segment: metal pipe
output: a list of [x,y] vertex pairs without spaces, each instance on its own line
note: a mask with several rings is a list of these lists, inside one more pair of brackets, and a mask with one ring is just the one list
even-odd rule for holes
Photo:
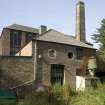
[[33,53],[34,63],[34,82],[36,79],[37,67],[37,34],[34,40],[34,53],[33,51],[34,55]]

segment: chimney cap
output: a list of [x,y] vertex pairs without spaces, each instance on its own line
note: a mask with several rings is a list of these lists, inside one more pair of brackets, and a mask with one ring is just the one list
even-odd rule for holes
[[84,5],[84,2],[82,1],[80,1],[76,4],[79,5]]

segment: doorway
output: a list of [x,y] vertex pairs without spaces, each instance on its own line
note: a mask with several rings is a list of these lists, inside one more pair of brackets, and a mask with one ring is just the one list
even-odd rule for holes
[[55,84],[58,83],[62,85],[63,85],[64,75],[64,65],[56,64],[51,64],[51,84]]

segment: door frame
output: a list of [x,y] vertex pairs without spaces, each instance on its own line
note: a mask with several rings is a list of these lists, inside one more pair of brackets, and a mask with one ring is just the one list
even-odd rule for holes
[[[53,78],[52,75],[52,69],[53,71],[52,66],[55,65],[56,66],[55,71],[58,69],[59,70],[61,68],[58,68],[61,67],[62,71],[57,72],[59,73],[57,74],[62,73],[61,75],[62,75],[61,79],[62,79],[60,82],[61,85],[63,85],[65,81],[64,78],[65,80],[65,72],[64,71],[65,65],[61,64],[50,64],[50,71],[51,69],[50,74],[50,80],[51,84],[55,84],[57,82],[53,83],[52,78]],[[59,67],[57,68],[58,65]],[[55,78],[56,78],[56,77],[55,76]],[[59,82],[59,79],[58,80]],[[56,81],[56,80],[55,79],[55,81]]]

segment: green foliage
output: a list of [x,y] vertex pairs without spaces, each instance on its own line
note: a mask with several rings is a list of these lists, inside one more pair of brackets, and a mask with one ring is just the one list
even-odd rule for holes
[[51,98],[50,101],[51,104],[54,105],[66,105],[64,104],[63,93],[63,88],[60,84],[56,84],[52,86],[51,85],[51,90],[52,94],[50,98]]
[[75,92],[75,94],[71,94],[73,93],[68,85],[62,86],[58,84],[51,86],[45,91],[38,92],[34,92],[26,97],[24,101],[19,103],[18,105],[105,105],[105,85],[103,84],[98,84],[97,88],[93,88],[91,87],[82,92]]
[[94,88],[89,88],[87,89],[83,92],[78,92],[78,94],[72,97],[71,102],[70,100],[70,105],[105,105],[105,85],[99,84],[97,88],[96,89]]
[[60,84],[55,84],[55,85],[48,87],[48,89],[47,90],[38,92],[34,92],[27,96],[24,101],[19,103],[19,105],[68,105],[69,104],[70,96],[69,97],[71,89],[70,88],[68,85],[61,86]]
[[48,96],[47,92],[43,91],[44,92],[40,91],[42,92],[34,92],[27,96],[26,97],[23,101],[24,102],[20,102],[19,105],[49,105],[48,100]]
[[99,57],[104,61],[105,61],[105,20],[104,18],[101,22],[101,24],[100,28],[97,29],[97,33],[93,35],[93,40],[95,40],[95,42],[100,44],[100,50],[98,52]]
[[101,24],[100,28],[97,28],[97,34],[95,34],[93,35],[93,39],[94,39],[96,43],[102,43],[100,44],[105,45],[105,20],[104,18],[101,22]]
[[[52,98],[51,96],[52,100],[52,103],[51,101],[52,105],[68,105],[71,97],[69,96],[72,95],[73,92],[72,91],[69,85],[66,84],[62,86],[60,84],[56,84],[50,87],[53,89],[51,89],[52,91]],[[53,102],[54,102],[54,103],[53,104]]]

